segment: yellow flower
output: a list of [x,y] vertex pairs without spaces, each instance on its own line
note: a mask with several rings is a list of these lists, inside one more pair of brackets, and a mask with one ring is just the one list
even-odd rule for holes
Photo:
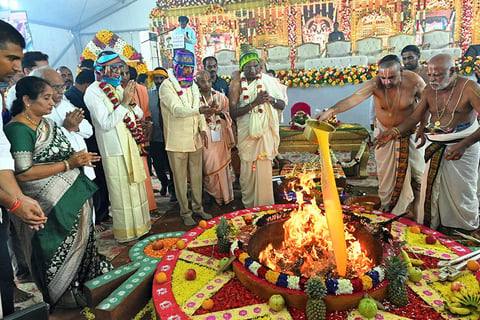
[[465,69],[466,74],[470,74],[472,70],[473,69],[469,66],[468,65]]
[[240,254],[239,257],[239,261],[243,264],[245,264],[245,259],[249,257],[248,253],[244,252]]
[[357,79],[355,79],[353,83],[355,84],[359,84],[359,80]]
[[307,83],[306,82],[305,87],[309,88],[307,87],[310,87],[310,85],[311,84]]
[[268,270],[265,275],[265,279],[269,282],[273,284],[276,284],[278,278],[280,274],[280,273],[275,271],[269,270]]
[[96,60],[97,58],[97,56],[95,54],[91,52],[89,48],[85,48],[82,54],[82,57],[84,57],[84,59],[89,59]]
[[107,44],[108,44],[114,33],[108,30],[103,30],[99,32],[98,32],[96,36],[102,43]]
[[320,85],[317,83],[315,85],[316,88],[319,88]]
[[370,290],[373,286],[372,278],[366,275],[363,275],[361,278],[363,286],[363,290],[366,291],[366,290]]
[[131,46],[127,44],[127,46],[126,44],[124,48],[123,47],[122,53],[125,57],[130,58],[133,54],[133,50]]

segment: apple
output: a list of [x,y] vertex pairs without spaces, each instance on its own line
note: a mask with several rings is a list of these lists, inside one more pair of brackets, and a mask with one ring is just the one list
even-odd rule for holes
[[189,281],[195,280],[196,278],[196,272],[195,270],[190,268],[191,269],[188,269],[185,273],[185,279]]
[[425,242],[428,244],[431,244],[432,245],[436,243],[436,241],[437,241],[435,237],[431,235],[429,235],[425,238]]
[[282,295],[278,294],[273,294],[269,299],[269,307],[273,310],[278,312],[282,310],[285,306],[285,301]]
[[165,245],[163,240],[159,239],[157,240],[155,240],[152,244],[153,251],[154,250],[159,250],[163,249]]

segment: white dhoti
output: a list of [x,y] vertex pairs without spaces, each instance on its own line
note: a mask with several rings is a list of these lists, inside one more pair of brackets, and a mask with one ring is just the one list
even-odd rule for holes
[[[431,228],[435,229],[440,225],[452,228],[459,228],[467,230],[476,230],[479,226],[479,218],[478,209],[479,203],[477,195],[478,169],[478,164],[480,160],[480,147],[478,142],[466,149],[462,157],[458,160],[445,160],[445,154],[456,142],[447,142],[455,139],[459,139],[467,136],[474,132],[478,127],[478,123],[474,122],[469,128],[457,133],[432,135],[428,138],[434,142],[440,142],[446,146],[439,156],[439,163],[436,163],[433,157],[427,162],[425,173],[423,177],[420,200],[418,208],[418,217],[417,222],[425,224]],[[432,171],[438,164],[438,168],[435,173]]]
[[[413,133],[409,138],[408,145],[408,154],[407,167],[403,169],[398,158],[401,156],[400,144],[400,140],[393,140],[388,142],[385,146],[375,149],[375,158],[377,166],[377,173],[379,184],[378,192],[383,208],[394,214],[400,214],[405,212],[410,204],[415,200],[414,191],[412,187],[411,181],[420,182],[425,168],[424,153],[424,148],[416,149],[415,136]],[[391,202],[397,183],[397,177],[402,169],[405,174],[398,199],[392,208]],[[377,119],[376,124],[376,128],[374,132],[375,137],[385,130],[382,124]]]

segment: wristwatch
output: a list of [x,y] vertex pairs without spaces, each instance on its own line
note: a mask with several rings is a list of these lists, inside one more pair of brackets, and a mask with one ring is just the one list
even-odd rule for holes
[[278,99],[274,98],[274,103],[272,103],[276,105],[277,104],[277,100]]

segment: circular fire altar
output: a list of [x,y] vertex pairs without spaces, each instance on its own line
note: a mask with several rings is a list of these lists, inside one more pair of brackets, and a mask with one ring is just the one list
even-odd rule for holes
[[[223,217],[235,228],[240,229],[238,241],[252,228],[251,220],[262,223],[262,218],[277,216],[277,222],[264,231],[268,234],[277,234],[285,220],[284,213],[298,206],[294,204],[281,205],[251,208],[230,213],[211,220],[202,228],[198,226],[180,237],[187,245],[181,250],[174,248],[167,253],[157,267],[156,277],[159,273],[165,273],[166,279],[161,283],[153,281],[152,292],[155,309],[160,319],[305,319],[305,314],[301,303],[297,305],[289,300],[289,295],[302,299],[306,278],[294,274],[286,278],[282,273],[267,268],[259,263],[257,268],[247,261],[251,254],[254,258],[267,245],[261,233],[246,237],[250,242],[264,242],[259,244],[249,245],[243,250],[234,242],[231,249],[238,257],[233,264],[233,271],[218,272],[222,259],[231,255],[219,253],[217,246],[216,228]],[[415,234],[409,231],[414,222],[406,219],[401,219],[392,224],[391,233],[395,239],[407,243],[405,249],[423,262],[423,279],[416,283],[408,281],[408,294],[410,303],[403,307],[395,307],[387,301],[383,302],[386,310],[379,310],[375,319],[448,319],[444,304],[449,294],[449,289],[442,283],[437,283],[439,272],[435,269],[438,261],[451,259],[469,250],[444,237],[437,232],[421,226],[421,234]],[[374,257],[374,267],[363,275],[372,275],[370,283],[373,287],[369,292],[386,290],[380,263],[381,250],[375,247],[369,255]],[[332,288],[352,288],[344,292],[339,291],[340,295],[330,292],[325,298],[339,299],[343,304],[342,297],[355,297],[355,290],[366,291],[361,285],[362,281],[352,277],[349,285],[344,286],[345,279],[332,279]],[[344,211],[353,211],[367,217],[375,223],[387,220],[393,216],[377,211],[367,212],[361,207],[343,206]],[[336,311],[328,313],[328,319],[363,319],[353,304],[350,309],[341,311],[339,307],[333,307]],[[268,296],[278,291],[287,300],[287,307],[279,311],[272,310],[268,303]],[[473,273],[464,273],[458,280],[472,284],[472,276],[475,283],[474,291],[480,289]],[[185,280],[187,269],[193,269],[197,272],[195,280]],[[255,285],[262,284],[260,291],[268,293],[263,296],[251,289],[247,281]],[[367,231],[358,231],[363,242],[371,242]],[[425,243],[426,236],[433,236],[439,241],[434,245]],[[479,315],[473,312],[474,317]]]

